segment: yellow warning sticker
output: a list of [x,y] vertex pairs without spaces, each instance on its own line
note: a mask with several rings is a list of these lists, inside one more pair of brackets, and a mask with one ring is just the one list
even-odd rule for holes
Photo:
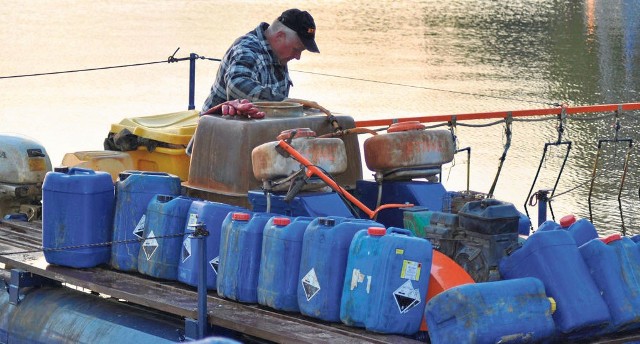
[[401,255],[404,254],[404,250],[402,249],[396,249],[395,252],[397,255]]
[[403,260],[403,264],[401,272],[401,278],[417,281],[418,281],[420,277],[421,267],[421,263],[413,261],[405,260]]

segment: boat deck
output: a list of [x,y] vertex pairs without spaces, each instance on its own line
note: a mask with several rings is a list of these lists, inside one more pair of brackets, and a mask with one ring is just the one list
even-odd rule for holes
[[[0,263],[5,264],[5,269],[17,268],[54,280],[102,294],[125,300],[132,303],[181,317],[197,319],[197,289],[178,282],[155,279],[141,274],[127,273],[101,267],[86,269],[67,268],[48,264],[42,252],[28,253],[4,254],[12,252],[34,251],[41,247],[42,225],[39,221],[29,222],[6,220],[0,220]],[[377,334],[360,329],[338,324],[322,322],[296,314],[278,312],[261,306],[243,304],[219,298],[213,290],[208,295],[208,320],[209,324],[233,330],[254,337],[280,343],[421,343],[402,336]]]

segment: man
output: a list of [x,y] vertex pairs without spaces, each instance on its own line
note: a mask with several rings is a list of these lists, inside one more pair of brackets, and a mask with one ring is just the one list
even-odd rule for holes
[[285,11],[270,25],[264,22],[259,25],[252,31],[237,39],[225,54],[218,70],[217,75],[209,96],[204,103],[202,110],[203,114],[213,107],[231,100],[246,99],[250,101],[282,101],[288,97],[289,89],[292,84],[286,64],[293,59],[300,59],[303,50],[320,53],[315,41],[316,27],[313,18],[308,12],[297,9],[290,9]]

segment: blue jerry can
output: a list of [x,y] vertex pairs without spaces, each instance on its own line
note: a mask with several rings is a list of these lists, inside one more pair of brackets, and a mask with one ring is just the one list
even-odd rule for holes
[[223,297],[246,303],[258,303],[257,293],[263,233],[266,224],[275,214],[267,213],[233,212],[228,214],[223,223],[220,242],[218,275],[217,282],[217,294]]
[[418,332],[423,316],[432,260],[432,246],[428,240],[413,236],[410,230],[393,227],[387,228],[370,227],[366,230],[360,230],[352,240],[349,250],[341,301],[340,318],[346,325],[364,327],[368,330],[383,333],[393,333],[409,335]]
[[220,241],[222,224],[227,215],[231,212],[248,211],[241,207],[203,200],[203,201],[193,201],[188,211],[187,220],[184,229],[185,235],[182,242],[180,260],[178,266],[178,279],[179,281],[192,286],[197,286],[199,274],[198,265],[199,253],[197,240],[190,235],[194,230],[195,224],[204,224],[209,234],[206,237],[206,246],[205,264],[207,289],[216,289],[219,257]]
[[435,296],[427,303],[425,312],[431,343],[435,344],[444,343],[537,343],[549,338],[555,334],[554,322],[552,318],[553,305],[545,293],[544,287],[541,281],[535,278],[528,277],[515,279],[464,285],[449,289]]
[[302,314],[327,321],[340,322],[340,307],[341,297],[349,248],[354,235],[360,230],[372,227],[385,227],[381,224],[372,220],[360,219],[353,219],[334,216],[315,218],[309,225],[304,233],[298,280],[297,300]]
[[277,216],[270,219],[264,228],[257,295],[259,304],[271,307],[278,310],[295,312],[299,311],[297,296],[298,278],[302,245],[302,241],[306,228],[313,219],[312,217],[295,217]]
[[113,234],[112,238],[115,243],[111,248],[111,266],[115,269],[125,271],[138,271],[138,258],[140,247],[140,241],[135,241],[142,238],[146,218],[145,214],[149,203],[155,195],[160,194],[175,196],[180,195],[181,185],[179,177],[162,172],[132,171],[124,171],[119,174],[119,178],[116,184],[116,199]]
[[146,221],[144,227],[143,239],[138,259],[138,271],[143,274],[162,279],[177,280],[178,274],[178,267],[183,233],[188,211],[194,199],[182,196],[156,195],[149,203],[146,213]]
[[[114,211],[114,188],[110,173],[75,167],[70,169],[63,168],[46,174],[43,184],[43,201],[42,237],[45,260],[49,263],[77,268],[87,268],[110,262],[111,248],[107,243],[111,241]],[[102,244],[104,245],[82,247],[71,249],[61,249],[66,247]]]
[[543,283],[548,296],[555,298],[557,304],[557,311],[552,315],[557,329],[568,338],[575,339],[591,335],[598,332],[607,326],[611,319],[609,311],[571,235],[566,230],[549,230],[535,233],[524,242],[523,246],[501,260],[499,267],[501,275],[504,279],[511,279],[527,277],[534,277],[540,279]]

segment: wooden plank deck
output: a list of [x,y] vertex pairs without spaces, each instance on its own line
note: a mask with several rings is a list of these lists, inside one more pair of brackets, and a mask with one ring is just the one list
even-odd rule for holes
[[[153,309],[182,317],[197,318],[197,293],[196,289],[178,282],[155,279],[139,274],[121,272],[104,267],[85,269],[67,268],[48,264],[41,252],[24,252],[37,250],[41,245],[41,222],[26,222],[6,220],[0,220],[0,263],[5,264],[6,268],[17,268],[58,281],[110,296]],[[243,304],[219,298],[213,290],[208,295],[208,320],[210,324],[240,332],[255,337],[279,343],[419,343],[419,341],[396,335],[382,335],[339,324],[321,322],[296,314],[278,312],[261,306]],[[15,254],[5,255],[10,252],[23,252]]]

